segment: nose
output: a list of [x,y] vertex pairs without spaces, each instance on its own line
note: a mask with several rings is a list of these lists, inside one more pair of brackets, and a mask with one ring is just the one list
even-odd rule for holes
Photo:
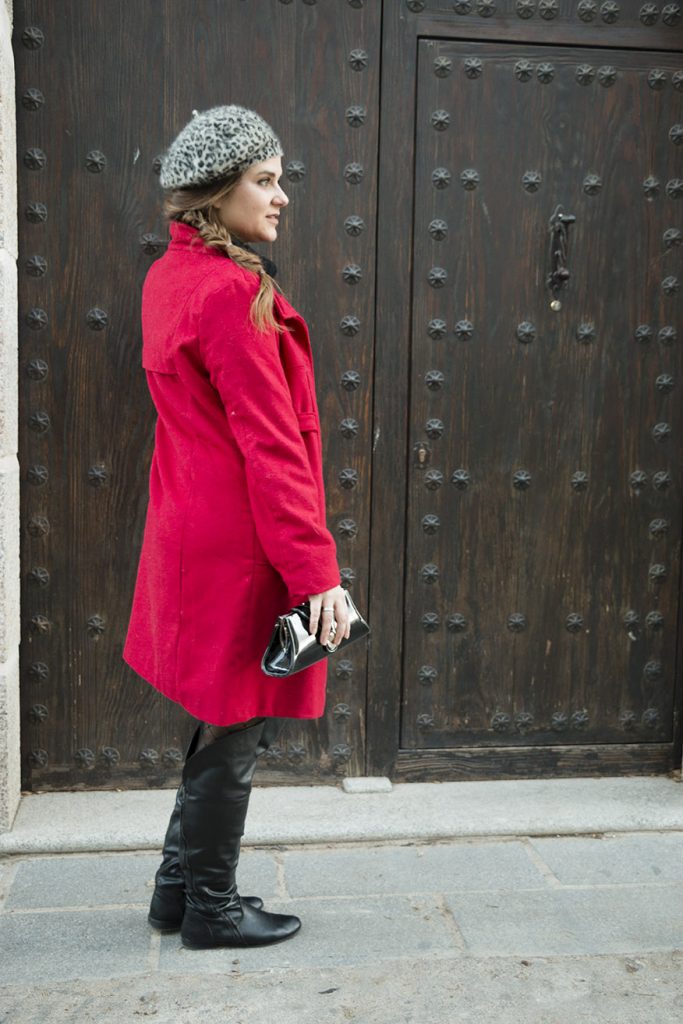
[[277,186],[278,194],[275,198],[279,205],[284,206],[288,205],[289,201],[289,198],[279,185]]

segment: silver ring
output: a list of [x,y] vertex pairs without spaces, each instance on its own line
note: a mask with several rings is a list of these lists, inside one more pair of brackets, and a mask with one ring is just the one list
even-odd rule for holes
[[326,607],[322,607],[322,611],[334,611],[334,606],[324,606]]

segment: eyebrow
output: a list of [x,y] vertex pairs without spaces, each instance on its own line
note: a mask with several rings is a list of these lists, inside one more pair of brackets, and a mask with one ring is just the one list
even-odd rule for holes
[[265,176],[272,177],[276,177],[276,176],[275,172],[267,171],[263,171],[258,174],[259,177]]

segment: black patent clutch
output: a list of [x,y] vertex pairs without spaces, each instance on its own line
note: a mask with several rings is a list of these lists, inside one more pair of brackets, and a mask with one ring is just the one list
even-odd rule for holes
[[319,642],[321,622],[315,635],[309,634],[310,614],[310,605],[308,601],[299,604],[283,615],[278,616],[271,639],[261,661],[262,671],[269,676],[282,677],[291,675],[304,669],[369,634],[371,629],[355,605],[348,592],[344,591],[349,612],[350,626],[350,636],[339,643],[329,643],[324,645]]

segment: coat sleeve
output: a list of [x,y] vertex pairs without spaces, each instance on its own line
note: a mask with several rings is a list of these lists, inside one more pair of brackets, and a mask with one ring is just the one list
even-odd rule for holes
[[269,560],[282,577],[290,593],[296,595],[320,593],[340,584],[335,539],[320,517],[317,486],[310,464],[279,353],[278,333],[271,329],[259,332],[249,320],[250,305],[255,292],[240,280],[224,280],[204,298],[200,318],[199,342],[201,358],[224,406],[229,427],[243,456],[250,503],[259,540]]

